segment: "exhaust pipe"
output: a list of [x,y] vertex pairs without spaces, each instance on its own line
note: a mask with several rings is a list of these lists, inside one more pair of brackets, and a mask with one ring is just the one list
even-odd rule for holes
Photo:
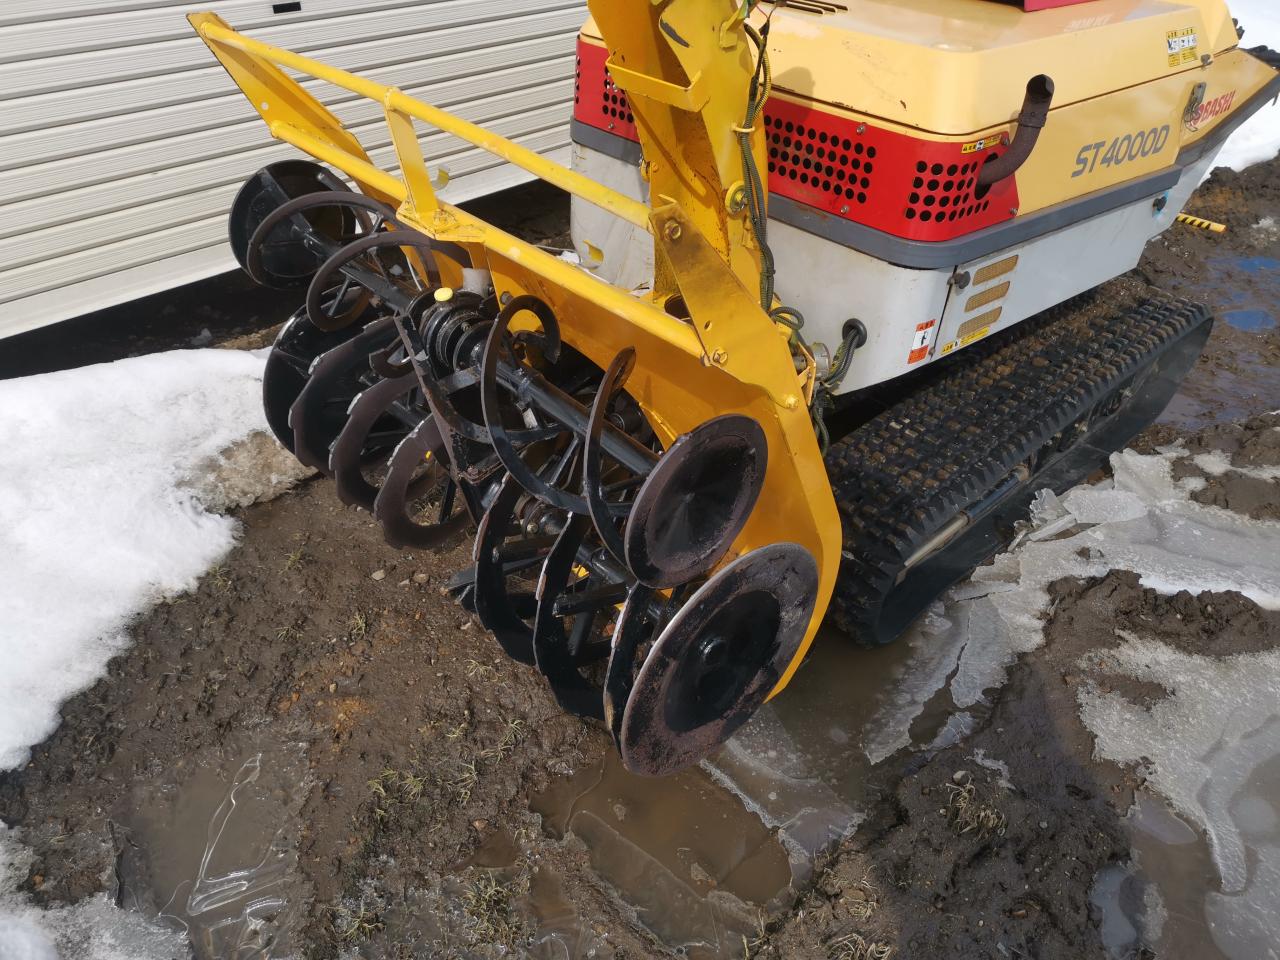
[[1004,154],[983,166],[977,180],[978,186],[988,188],[1017,172],[1030,156],[1046,123],[1055,92],[1054,82],[1049,76],[1041,74],[1034,77],[1028,82],[1024,102],[1018,117],[1015,136]]

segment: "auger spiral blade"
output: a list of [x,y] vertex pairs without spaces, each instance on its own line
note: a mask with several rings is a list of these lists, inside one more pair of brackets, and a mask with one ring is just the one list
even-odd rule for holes
[[293,433],[293,451],[299,461],[329,475],[330,446],[345,426],[352,402],[362,390],[361,376],[369,372],[369,355],[393,341],[396,332],[392,318],[385,318],[370,325],[350,339],[320,356],[315,363],[304,386],[290,409],[289,423]]
[[283,325],[267,358],[263,376],[263,395],[264,411],[269,428],[280,444],[293,453],[294,447],[293,430],[289,423],[289,411],[306,385],[310,371],[319,356],[342,344],[357,332],[354,328],[329,334],[319,330],[309,322],[305,309],[300,309]]
[[[381,380],[357,396],[350,406],[345,424],[330,448],[329,465],[338,497],[345,505],[371,510],[381,489],[366,478],[364,468],[367,463],[383,460],[407,434],[400,422],[390,417],[392,408],[405,402],[417,387],[416,377],[409,374],[397,378]],[[417,491],[409,490],[409,496],[415,496]]]
[[[382,527],[385,540],[395,548],[430,549],[440,545],[462,529],[470,518],[457,499],[457,485],[450,471],[442,437],[433,417],[427,416],[403,439],[388,461],[386,472],[371,509]],[[423,512],[413,509],[414,500],[424,499],[434,493],[437,503],[426,508],[435,514],[435,520],[423,521],[419,515]]]
[[500,300],[491,292],[438,289],[437,253],[467,264],[470,256],[403,227],[391,211],[369,198],[333,190],[296,195],[266,176],[257,186],[247,254],[252,273],[265,282],[308,285],[307,304],[283,329],[268,364],[263,393],[272,429],[301,461],[332,476],[341,502],[372,511],[393,547],[430,549],[477,518],[472,566],[452,579],[451,590],[515,660],[538,668],[562,709],[605,723],[629,770],[660,776],[695,763],[719,747],[763,702],[799,649],[816,599],[817,563],[804,547],[779,542],[733,558],[733,550],[761,495],[769,452],[761,425],[740,413],[715,417],[663,446],[627,382],[642,359],[634,348],[623,348],[603,370],[562,338],[559,322],[546,302],[529,294]]

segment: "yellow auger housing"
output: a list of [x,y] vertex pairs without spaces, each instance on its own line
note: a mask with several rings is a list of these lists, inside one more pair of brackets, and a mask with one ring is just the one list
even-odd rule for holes
[[[1194,305],[1153,298],[1081,325],[1067,313],[1033,320],[999,302],[1041,252],[1023,249],[1056,229],[942,250],[939,246],[1026,215],[1048,215],[1077,191],[1059,156],[1097,117],[1088,99],[1113,94],[1127,105],[1105,124],[1141,132],[1132,174],[1160,173],[1162,115],[1199,83],[1198,117],[1216,83],[1191,77],[1221,58],[1220,75],[1258,95],[1275,72],[1232,47],[1222,4],[1096,0],[1081,13],[1116,25],[1097,34],[1119,56],[1154,31],[1173,71],[1140,96],[1125,86],[1149,66],[1147,53],[1106,66],[1067,50],[1063,11],[1029,14],[983,0],[782,6],[733,0],[594,0],[580,44],[573,170],[396,90],[246,37],[209,12],[188,19],[276,136],[315,158],[271,164],[245,183],[230,212],[231,245],[244,269],[262,284],[306,289],[306,304],[283,326],[263,378],[267,418],[280,442],[334,480],[340,499],[373,512],[393,546],[426,550],[474,522],[474,562],[451,586],[511,656],[538,667],[563,707],[607,724],[630,770],[666,774],[707,756],[792,678],[835,596],[837,621],[864,642],[888,641],[947,586],[994,549],[1037,485],[1066,486],[1162,408],[1208,332],[1208,316]],[[418,139],[418,123],[446,131],[570,193],[580,267],[442,201]],[[390,145],[370,152],[287,69],[381,103]],[[1159,218],[1186,199],[1150,182],[1125,194]],[[1040,310],[1123,270],[1123,254],[1101,275],[1093,262]],[[1085,193],[1128,182],[1119,168],[1093,176]],[[851,242],[885,235],[891,255]],[[870,298],[826,295],[863,284]],[[904,265],[902,249],[929,262]],[[1183,151],[1198,138],[1178,130]]]

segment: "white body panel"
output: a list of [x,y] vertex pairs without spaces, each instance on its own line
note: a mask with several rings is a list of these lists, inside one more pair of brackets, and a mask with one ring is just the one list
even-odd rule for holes
[[[846,321],[857,317],[868,330],[868,343],[858,351],[838,392],[846,393],[897,377],[1019,322],[1134,268],[1147,242],[1170,226],[1214,161],[1212,154],[1184,171],[1160,212],[1149,197],[970,262],[928,271],[897,266],[775,220],[769,223],[769,241],[776,260],[778,297],[805,315],[804,337],[812,343],[823,343],[833,350],[839,344]],[[574,242],[582,261],[611,283],[633,289],[651,281],[653,266],[652,237],[589,204],[574,199],[572,222]],[[575,144],[574,156],[577,169],[637,199],[646,199],[647,191],[636,166]],[[1008,261],[1016,255],[1016,264],[984,282],[976,282],[983,267]],[[963,288],[953,288],[952,278],[967,273],[972,280]],[[602,263],[593,253],[592,246],[604,254]]]
[[[274,14],[272,0],[68,0],[52,7],[44,0],[4,0],[0,5],[0,338],[235,268],[226,240],[226,213],[240,183],[265,163],[298,156],[296,149],[271,141],[265,127],[184,19],[189,9],[211,10],[256,37],[407,91],[567,163],[576,35],[586,14],[585,0],[553,0],[533,5],[516,0],[303,0],[300,11]],[[449,136],[422,129],[426,157],[452,177],[441,198],[457,203],[525,181],[529,175]],[[377,105],[312,80],[306,83],[369,148],[375,162],[392,168],[389,139]]]
[[[963,344],[961,329],[966,323],[1000,309],[998,320],[967,333],[976,341],[978,332],[986,328],[987,336],[1105,282],[1137,266],[1146,243],[1172,225],[1200,181],[1213,165],[1216,152],[1186,170],[1169,194],[1163,210],[1156,212],[1150,198],[1100,215],[1003,252],[959,265],[958,271],[976,277],[984,266],[999,263],[1016,254],[1019,262],[1011,272],[954,292],[944,312],[933,356],[942,356]],[[1008,293],[989,304],[968,309],[969,303],[1008,282]]]

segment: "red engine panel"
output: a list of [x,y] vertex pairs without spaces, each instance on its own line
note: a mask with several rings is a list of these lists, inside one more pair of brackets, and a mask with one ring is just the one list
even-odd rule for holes
[[[768,144],[770,193],[902,238],[923,241],[946,241],[1013,218],[1019,205],[1014,177],[984,191],[975,184],[979,167],[1002,153],[1004,142],[967,144],[927,140],[862,123],[775,95],[766,106],[764,120]],[[636,125],[623,93],[611,82],[606,69],[607,52],[601,47],[580,41],[575,96],[575,120],[637,143]]]

